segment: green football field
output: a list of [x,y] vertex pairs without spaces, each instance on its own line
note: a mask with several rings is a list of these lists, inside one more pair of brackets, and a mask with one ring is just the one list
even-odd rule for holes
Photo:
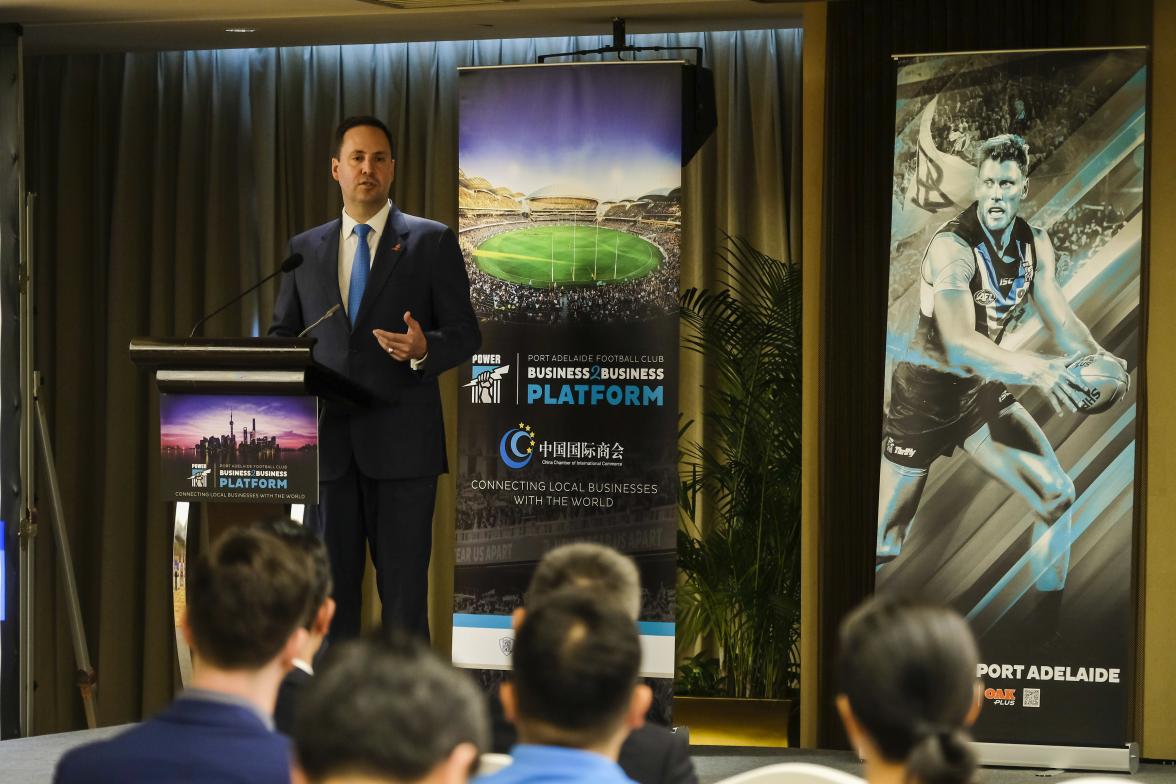
[[549,287],[553,285],[592,285],[598,282],[619,282],[638,279],[652,272],[661,260],[661,253],[655,246],[640,237],[620,231],[592,226],[577,227],[561,225],[522,229],[493,236],[475,250],[475,260],[481,270],[499,279],[535,287]]

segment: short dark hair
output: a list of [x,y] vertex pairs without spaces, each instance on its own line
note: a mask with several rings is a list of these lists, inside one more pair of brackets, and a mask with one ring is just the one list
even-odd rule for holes
[[292,633],[301,626],[307,615],[312,593],[311,565],[308,557],[272,534],[251,527],[230,529],[217,539],[208,553],[198,559],[188,579],[187,616],[197,653],[213,665],[226,669],[257,669],[269,662],[280,652]]
[[329,650],[323,668],[307,686],[295,720],[294,741],[300,765],[312,782],[347,773],[409,781],[423,778],[465,741],[474,744],[480,752],[488,748],[489,722],[486,700],[470,678],[443,662],[427,646],[399,632],[388,637],[351,640]]
[[635,620],[639,617],[641,597],[638,571],[632,559],[607,546],[593,543],[581,542],[561,546],[548,552],[537,565],[528,588],[525,602],[529,605],[537,604],[556,592],[568,588],[574,588],[588,592],[599,601],[621,610]]
[[1013,161],[1018,164],[1023,175],[1028,175],[1028,146],[1026,142],[1021,136],[1014,134],[1003,134],[988,139],[979,146],[975,158],[976,167],[980,166],[987,160],[992,160],[998,162]]
[[966,784],[972,780],[976,765],[965,723],[974,701],[978,656],[975,641],[965,621],[950,608],[882,594],[866,602],[846,619],[840,629],[839,676],[842,693],[847,697],[853,713],[888,761],[905,765],[910,780],[926,784]]
[[[520,724],[526,721],[537,742],[584,748],[599,742],[615,731],[628,705],[638,677],[641,652],[635,621],[626,613],[577,590],[560,591],[528,611],[514,641],[512,665]],[[533,722],[544,725],[537,729]]]
[[312,566],[312,590],[309,613],[303,624],[308,630],[312,627],[320,608],[332,591],[331,571],[325,544],[321,537],[308,528],[288,518],[278,518],[260,523],[256,526],[261,530],[273,534],[298,551],[306,555]]
[[386,125],[379,119],[370,115],[358,115],[345,118],[338,126],[335,132],[334,140],[333,157],[337,159],[340,155],[345,134],[353,128],[363,126],[375,127],[384,133],[388,141],[390,153],[394,161],[396,157],[396,144]]

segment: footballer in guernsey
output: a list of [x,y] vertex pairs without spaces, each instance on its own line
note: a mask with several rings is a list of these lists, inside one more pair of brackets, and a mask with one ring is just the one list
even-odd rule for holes
[[[1005,385],[1039,388],[1058,415],[1089,409],[1090,392],[1076,365],[1082,358],[1103,357],[1125,376],[1126,361],[1108,354],[1076,315],[1055,278],[1055,253],[1048,234],[1018,215],[1028,191],[1029,150],[1020,135],[1003,134],[979,144],[976,156],[975,201],[937,230],[923,253],[919,273],[919,316],[912,349],[892,370],[890,403],[883,426],[876,553],[880,577],[900,553],[917,514],[932,462],[960,447],[987,473],[1027,501],[1033,519],[1030,549],[1034,589],[1060,600],[1069,568],[1074,487],[1042,428]],[[1018,307],[1032,306],[1062,354],[1053,356],[1002,347],[1002,339]]]

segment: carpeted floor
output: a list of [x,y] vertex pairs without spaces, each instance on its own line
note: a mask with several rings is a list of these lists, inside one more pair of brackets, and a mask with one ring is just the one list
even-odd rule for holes
[[[806,762],[820,764],[861,775],[861,766],[852,754],[842,751],[694,746],[692,750],[701,784],[714,784],[726,778],[761,766],[783,762]],[[126,727],[109,727],[96,730],[57,734],[0,742],[0,784],[34,784],[51,781],[53,770],[60,756],[72,747],[113,735]],[[1083,774],[1012,769],[984,769],[979,778],[980,784],[1047,784],[1076,777]],[[1134,784],[1176,784],[1176,764],[1143,763],[1137,776],[1102,774]]]
[[[845,751],[722,747],[714,746],[693,746],[692,751],[701,784],[714,784],[728,777],[762,766],[785,762],[805,762],[828,766],[860,776],[864,773],[855,755]],[[998,768],[987,768],[980,771],[979,784],[1048,784],[1093,774],[1023,769]],[[1176,784],[1176,765],[1144,762],[1136,775],[1101,773],[1097,775],[1135,784]]]
[[50,782],[58,759],[67,751],[75,746],[109,737],[125,729],[127,725],[39,736],[31,738],[0,741],[0,784],[5,784]]

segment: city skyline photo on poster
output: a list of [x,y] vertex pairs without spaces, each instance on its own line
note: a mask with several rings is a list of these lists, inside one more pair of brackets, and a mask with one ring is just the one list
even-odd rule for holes
[[166,447],[190,448],[204,437],[240,432],[242,428],[266,438],[275,437],[283,448],[296,449],[317,442],[317,406],[307,405],[304,397],[201,395],[172,395],[161,397],[161,444]]
[[881,592],[913,593],[948,602],[969,620],[980,644],[986,704],[974,731],[978,741],[1121,747],[1129,738],[1135,628],[1131,599],[1144,192],[1147,75],[1146,49],[981,53],[898,57],[883,430],[881,442],[876,587]]
[[161,492],[166,501],[195,501],[208,500],[234,502],[270,501],[312,504],[317,498],[318,476],[317,399],[312,396],[269,395],[237,395],[162,393],[160,397],[160,444]]

